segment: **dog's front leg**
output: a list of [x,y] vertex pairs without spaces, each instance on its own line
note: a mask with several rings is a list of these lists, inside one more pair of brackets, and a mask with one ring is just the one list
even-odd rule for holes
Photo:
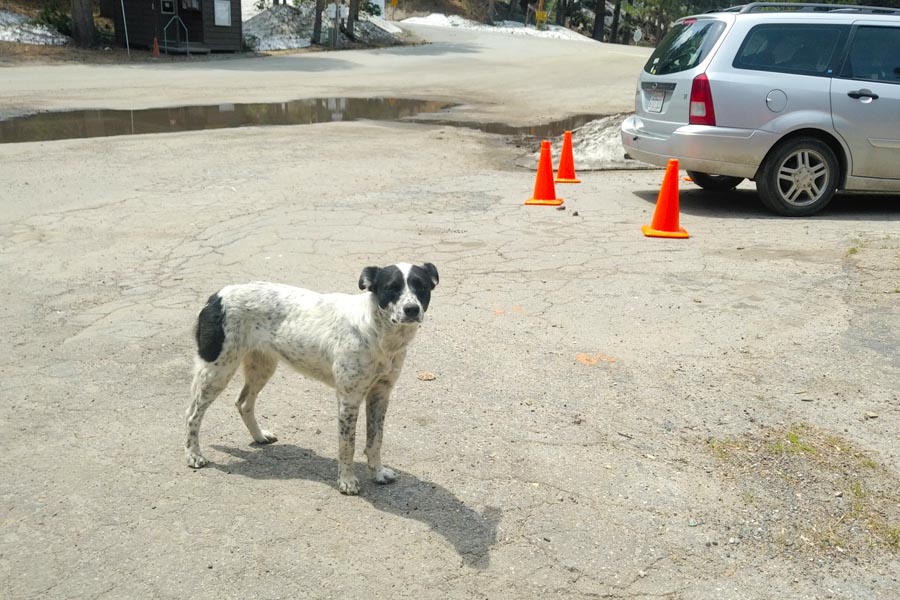
[[383,466],[381,460],[381,450],[385,416],[391,390],[390,386],[381,384],[374,387],[369,393],[366,399],[367,437],[365,452],[369,471],[376,483],[383,484],[391,483],[396,480],[396,475],[392,470]]
[[359,483],[353,472],[353,461],[355,449],[356,424],[362,397],[358,395],[337,392],[338,408],[339,440],[338,488],[341,493],[349,495],[355,495],[359,493]]

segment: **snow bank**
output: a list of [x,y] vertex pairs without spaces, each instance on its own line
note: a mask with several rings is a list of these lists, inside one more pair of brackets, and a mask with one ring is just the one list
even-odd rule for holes
[[[627,169],[656,169],[656,167],[637,161],[624,158],[625,152],[621,142],[620,125],[629,114],[618,114],[589,122],[572,132],[573,157],[576,171]],[[515,161],[518,166],[536,169],[541,152],[538,151]],[[558,157],[561,151],[563,138],[560,136],[551,140],[551,151],[553,156]]]
[[313,17],[311,8],[306,4],[299,9],[288,5],[280,4],[258,13],[243,24],[243,31],[245,38],[250,38],[256,50],[261,51],[282,50],[304,48],[311,45]]
[[0,9],[0,41],[32,44],[39,45],[64,45],[70,41],[68,37],[61,34],[42,25],[33,24],[27,16]]
[[513,21],[502,21],[492,25],[488,25],[469,20],[455,15],[448,16],[440,13],[433,13],[425,17],[413,17],[405,19],[403,23],[442,27],[453,27],[496,32],[512,35],[529,36],[553,39],[564,39],[578,41],[593,42],[594,40],[564,27],[548,24],[546,29],[539,30],[532,26],[527,26],[521,23]]
[[[279,4],[259,12],[243,24],[244,35],[258,51],[286,50],[310,47],[314,21],[313,6],[309,4],[302,4],[299,9],[288,5]],[[400,42],[395,35],[403,31],[379,18],[362,14],[354,27],[354,36],[361,42],[373,45],[395,44]],[[322,33],[325,37],[331,26],[331,20],[323,13]],[[342,33],[341,37],[342,43],[349,41]]]

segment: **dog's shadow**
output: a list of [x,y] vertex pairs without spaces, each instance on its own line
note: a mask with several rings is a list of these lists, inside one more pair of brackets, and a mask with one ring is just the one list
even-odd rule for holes
[[[469,508],[448,490],[436,484],[418,479],[414,475],[394,469],[399,479],[390,485],[377,485],[363,473],[358,472],[361,465],[365,472],[365,466],[357,463],[355,467],[362,487],[359,497],[367,501],[378,510],[422,522],[450,542],[465,564],[480,569],[489,566],[489,550],[496,541],[501,509],[488,506],[483,514]],[[217,450],[241,460],[225,465],[210,462],[209,466],[226,473],[240,475],[255,479],[303,479],[327,484],[336,490],[337,460],[318,455],[315,451],[294,445],[278,443],[273,445],[252,445],[253,451],[231,447],[212,445]]]

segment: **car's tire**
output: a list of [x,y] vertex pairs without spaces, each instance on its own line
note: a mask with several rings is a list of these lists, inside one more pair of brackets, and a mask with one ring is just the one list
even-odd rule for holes
[[692,171],[687,171],[693,182],[703,189],[708,191],[723,192],[732,190],[745,179],[740,177],[718,175]]
[[757,192],[763,203],[774,212],[784,216],[808,216],[819,212],[832,200],[838,184],[840,167],[834,152],[827,144],[817,138],[804,136],[789,140],[775,147],[764,160],[756,180]]

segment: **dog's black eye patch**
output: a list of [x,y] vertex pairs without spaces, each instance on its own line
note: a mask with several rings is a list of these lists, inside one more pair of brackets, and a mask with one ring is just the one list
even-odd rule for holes
[[422,306],[423,310],[427,310],[430,299],[430,294],[433,287],[431,276],[427,270],[421,267],[415,266],[410,269],[410,271],[407,282],[411,291],[415,294]]
[[375,287],[375,291],[380,307],[385,308],[391,304],[398,301],[404,290],[406,283],[402,273],[398,267],[394,266],[390,266],[382,269],[378,272]]

